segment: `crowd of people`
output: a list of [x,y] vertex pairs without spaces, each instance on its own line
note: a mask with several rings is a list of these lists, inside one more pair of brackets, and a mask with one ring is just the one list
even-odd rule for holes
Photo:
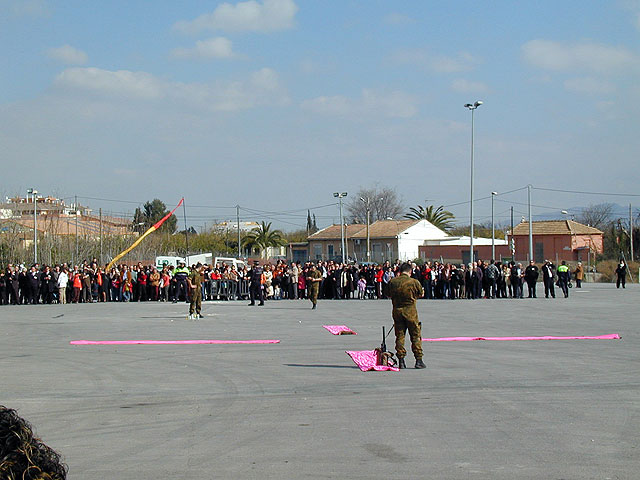
[[[188,278],[193,269],[181,263],[157,268],[153,265],[120,265],[106,270],[94,259],[75,266],[61,264],[52,266],[35,264],[30,266],[10,264],[0,272],[0,304],[51,304],[107,302],[140,302],[151,301],[168,302],[189,301],[190,293]],[[333,261],[301,262],[278,261],[260,266],[260,286],[252,278],[251,267],[237,268],[233,265],[204,265],[201,291],[203,300],[226,300],[249,299],[251,290],[258,288],[264,300],[296,299],[309,298],[310,291],[308,280],[311,266],[320,273],[318,295],[319,299],[388,299],[388,286],[392,278],[399,275],[400,262],[376,264],[345,264]],[[528,297],[537,297],[537,285],[541,275],[545,297],[555,297],[555,287],[559,287],[566,298],[572,285],[572,274],[579,289],[584,275],[581,262],[572,270],[563,262],[557,267],[547,259],[541,269],[531,261],[525,268],[521,263],[486,261],[480,260],[466,265],[440,262],[427,262],[420,266],[412,264],[411,276],[423,285],[425,299],[524,298],[525,288]]]

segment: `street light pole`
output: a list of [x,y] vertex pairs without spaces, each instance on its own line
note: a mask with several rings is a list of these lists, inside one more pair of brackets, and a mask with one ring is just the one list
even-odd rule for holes
[[370,225],[370,199],[368,196],[366,199],[360,196],[360,200],[365,203],[366,209],[366,247],[367,251],[366,254],[367,262],[371,262],[370,253],[370,229],[369,231]]
[[332,195],[339,199],[340,218],[341,234],[341,254],[342,262],[346,262],[345,255],[345,247],[344,226],[343,216],[342,203],[342,198],[347,196],[349,194],[346,192],[341,192],[343,193],[336,192]]
[[533,248],[532,225],[531,194],[531,190],[532,184],[527,185],[528,193],[528,206],[529,228],[529,261],[534,260],[533,252]]
[[491,192],[491,214],[492,236],[492,260],[495,260],[495,232],[494,211],[494,199],[497,194],[498,196],[498,193],[494,191],[495,192]]
[[470,180],[470,262],[474,261],[473,241],[474,231],[473,203],[474,201],[473,197],[474,193],[474,110],[484,103],[481,101],[477,101],[473,104],[466,104],[463,106],[471,111],[471,157]]
[[34,264],[38,264],[37,245],[37,202],[36,204],[38,191],[32,188],[28,189],[27,193],[32,195],[34,207]]

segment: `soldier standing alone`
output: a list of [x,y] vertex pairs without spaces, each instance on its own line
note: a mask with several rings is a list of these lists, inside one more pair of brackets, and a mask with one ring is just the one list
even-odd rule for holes
[[322,282],[322,275],[316,268],[312,263],[306,277],[309,290],[309,297],[312,303],[312,309],[316,309],[317,302],[320,286],[320,282]]
[[392,300],[393,307],[392,314],[396,339],[396,354],[399,360],[399,368],[406,368],[404,357],[406,356],[406,350],[404,346],[406,330],[409,330],[412,350],[416,361],[415,368],[420,369],[427,368],[422,359],[423,355],[421,333],[421,325],[419,321],[416,306],[416,300],[423,297],[424,291],[417,279],[411,278],[411,264],[405,263],[400,266],[400,275],[392,279],[389,284],[389,294]]
[[195,268],[187,278],[187,281],[190,288],[190,300],[189,319],[203,318],[201,314],[202,290],[201,286],[204,279],[204,266],[198,263]]

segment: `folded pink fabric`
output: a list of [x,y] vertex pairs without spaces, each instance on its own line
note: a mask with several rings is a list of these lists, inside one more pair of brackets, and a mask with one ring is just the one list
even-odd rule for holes
[[350,334],[356,335],[357,333],[345,325],[324,325],[322,326],[334,335],[342,335],[347,334],[352,335]]
[[179,344],[270,344],[279,343],[281,340],[158,340],[129,340],[107,341],[98,341],[79,340],[75,341],[70,341],[70,345],[135,345],[133,344],[152,345]]
[[511,341],[534,340],[586,340],[621,339],[620,334],[606,334],[608,335],[592,336],[534,336],[512,337],[452,337],[430,338],[423,338],[422,342],[441,342],[464,341],[486,340],[489,341]]
[[374,350],[370,350],[366,351],[345,351],[363,372],[372,370],[377,371],[399,371],[398,367],[384,366],[380,365],[376,365],[376,354]]

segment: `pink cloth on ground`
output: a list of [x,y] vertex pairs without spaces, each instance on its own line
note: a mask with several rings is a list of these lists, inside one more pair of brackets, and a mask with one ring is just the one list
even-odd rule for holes
[[370,350],[366,351],[345,351],[363,372],[372,370],[377,371],[400,371],[397,367],[386,366],[380,365],[376,365],[376,354],[374,350]]
[[352,334],[355,335],[358,334],[345,325],[323,325],[323,328],[327,329],[330,332],[334,335]]
[[270,344],[279,343],[281,340],[197,340],[162,340],[158,341],[154,340],[130,340],[108,341],[98,341],[79,340],[70,342],[71,345],[132,345],[136,344],[151,345],[180,344]]
[[486,340],[489,341],[511,341],[534,340],[582,340],[587,339],[591,340],[606,339],[621,339],[620,334],[606,334],[608,335],[592,336],[533,336],[511,337],[453,337],[431,338],[423,338],[422,342],[441,342],[464,341]]

